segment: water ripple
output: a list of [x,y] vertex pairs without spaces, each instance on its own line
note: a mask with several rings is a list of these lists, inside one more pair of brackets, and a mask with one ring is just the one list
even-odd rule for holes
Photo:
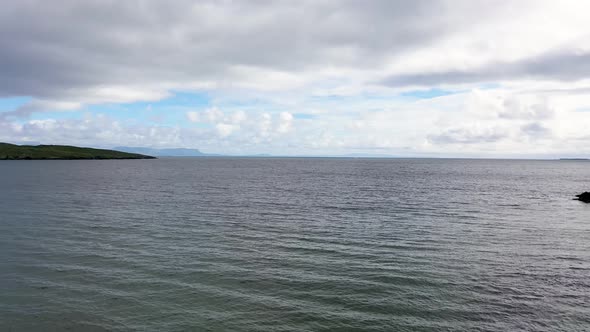
[[583,162],[536,161],[303,159],[200,158],[139,161],[78,161],[0,162],[0,330],[19,331],[184,331],[188,330],[293,331],[352,330],[387,331],[582,331],[590,327],[590,207],[570,199],[573,194],[588,190],[580,179],[590,177],[590,168]]

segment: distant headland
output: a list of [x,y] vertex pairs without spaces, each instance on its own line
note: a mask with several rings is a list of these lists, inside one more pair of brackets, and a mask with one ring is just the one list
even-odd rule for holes
[[99,159],[103,160],[108,159],[156,159],[155,157],[136,153],[132,153],[110,150],[70,146],[56,145],[17,145],[5,143],[0,143],[0,160],[72,160]]
[[196,157],[217,156],[221,156],[221,155],[205,153],[202,152],[197,149],[175,148],[170,148],[162,149],[142,147],[133,147],[119,146],[112,149],[119,151],[155,156],[160,157]]

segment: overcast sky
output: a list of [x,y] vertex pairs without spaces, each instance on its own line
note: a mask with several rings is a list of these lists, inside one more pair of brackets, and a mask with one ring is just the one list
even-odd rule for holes
[[590,155],[590,5],[585,1],[460,1],[106,1],[19,1],[3,1],[0,17],[0,141],[109,147],[126,146],[198,148],[209,153],[246,154],[317,155],[354,153],[405,156],[526,157],[577,156]]

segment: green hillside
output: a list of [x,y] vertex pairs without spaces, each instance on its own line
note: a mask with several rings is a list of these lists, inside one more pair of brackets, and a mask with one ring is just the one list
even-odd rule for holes
[[41,145],[35,146],[0,143],[0,160],[35,160],[39,159],[48,160],[54,160],[63,159],[67,160],[88,159],[155,159],[155,157],[138,154],[110,150],[56,145]]

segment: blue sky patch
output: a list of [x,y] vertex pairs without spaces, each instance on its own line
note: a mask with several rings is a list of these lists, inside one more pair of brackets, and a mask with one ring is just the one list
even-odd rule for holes
[[316,116],[312,114],[302,113],[296,113],[292,116],[296,119],[314,119]]
[[0,111],[11,111],[31,101],[33,99],[30,97],[10,97],[8,98],[0,98]]
[[104,114],[114,119],[138,123],[168,125],[182,125],[187,123],[186,112],[191,111],[201,111],[211,106],[211,99],[209,95],[205,93],[174,92],[173,96],[157,101],[144,101],[122,104],[109,104],[91,105],[85,108],[86,110],[96,114]]
[[405,92],[400,94],[403,97],[407,97],[415,99],[428,99],[445,96],[453,94],[458,93],[457,91],[453,91],[438,89],[430,89],[426,90],[418,90]]

